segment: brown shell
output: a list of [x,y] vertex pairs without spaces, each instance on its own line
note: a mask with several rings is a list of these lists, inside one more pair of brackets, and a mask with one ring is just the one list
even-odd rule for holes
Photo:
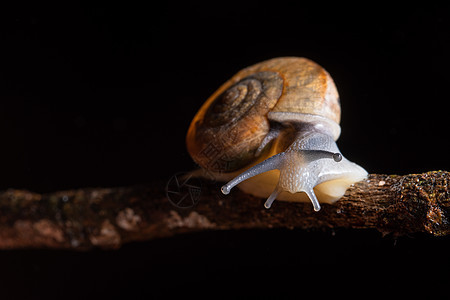
[[340,118],[340,107],[338,94],[334,83],[330,75],[319,65],[305,58],[289,57],[282,57],[265,61],[246,68],[240,71],[218,89],[202,106],[192,121],[186,137],[188,151],[196,163],[205,169],[214,172],[229,172],[237,170],[245,166],[255,159],[255,153],[270,128],[267,116],[268,111],[285,112],[293,112],[323,116],[339,124]]

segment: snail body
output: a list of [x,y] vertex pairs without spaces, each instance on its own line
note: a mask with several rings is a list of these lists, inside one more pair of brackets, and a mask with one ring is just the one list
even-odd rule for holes
[[202,106],[191,123],[186,138],[187,148],[194,161],[202,167],[204,173],[217,179],[229,182],[222,187],[222,192],[227,195],[237,183],[242,190],[259,197],[268,197],[264,207],[269,208],[275,199],[300,202],[311,201],[316,211],[320,210],[319,202],[332,203],[338,200],[350,185],[366,177],[367,173],[363,168],[343,157],[335,142],[340,134],[340,105],[338,93],[331,76],[319,65],[305,58],[289,57],[282,57],[265,61],[243,69],[220,87]]

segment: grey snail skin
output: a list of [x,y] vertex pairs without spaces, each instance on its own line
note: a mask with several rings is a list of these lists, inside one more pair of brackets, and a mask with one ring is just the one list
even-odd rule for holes
[[186,142],[188,151],[195,162],[202,168],[200,175],[227,182],[221,189],[224,194],[228,194],[233,187],[237,186],[245,192],[258,197],[268,198],[264,206],[269,209],[275,200],[303,202],[311,201],[315,211],[320,211],[320,203],[333,203],[343,196],[349,186],[367,177],[367,172],[361,167],[345,158],[336,145],[341,130],[339,125],[341,112],[339,96],[335,85],[330,75],[320,66],[309,59],[297,57],[281,57],[268,60],[243,69],[222,85],[203,105],[193,119],[187,133]]

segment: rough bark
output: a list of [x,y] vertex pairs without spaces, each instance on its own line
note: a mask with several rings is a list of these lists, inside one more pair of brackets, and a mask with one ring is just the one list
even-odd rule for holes
[[[191,185],[180,182],[178,192],[165,182],[156,182],[143,186],[111,188],[88,188],[43,194],[11,189],[0,193],[0,249],[32,247],[87,250],[95,247],[106,248],[116,248],[127,242],[146,240],[187,232],[207,230],[223,230],[253,228],[261,229],[278,227],[293,228],[374,228],[384,233],[404,234],[422,232],[437,236],[450,234],[450,205],[449,188],[450,172],[438,171],[403,176],[375,174],[349,188],[344,197],[333,205],[323,204],[320,212],[314,212],[310,203],[293,203],[278,201],[268,210],[263,207],[264,199],[255,198],[235,189],[227,197],[220,193],[221,183],[201,181],[201,189],[194,188],[200,184]],[[181,196],[178,207],[186,200],[195,202],[194,207],[181,209],[172,204],[174,195]]]

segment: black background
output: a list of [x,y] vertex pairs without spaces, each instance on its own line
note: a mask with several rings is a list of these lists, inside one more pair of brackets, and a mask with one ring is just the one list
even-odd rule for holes
[[[210,94],[241,68],[276,56],[304,56],[318,62],[332,75],[340,93],[342,108],[342,132],[338,145],[346,157],[362,165],[371,173],[405,174],[450,169],[448,154],[448,88],[450,84],[450,18],[448,6],[415,6],[349,5],[295,1],[197,2],[135,3],[95,2],[63,2],[26,4],[2,10],[0,73],[0,189],[23,188],[41,192],[80,187],[123,186],[170,178],[174,173],[196,168],[185,148],[185,134],[192,117]],[[302,296],[318,287],[319,294],[334,283],[340,293],[355,292],[354,283],[367,285],[370,290],[403,286],[411,282],[423,289],[439,287],[449,280],[448,239],[418,235],[396,238],[370,231],[342,230],[331,232],[273,230],[195,234],[125,246],[120,251],[81,253],[62,251],[0,251],[1,274],[0,287],[7,293],[37,298],[48,294],[62,296],[116,295],[163,296],[181,287],[180,292],[203,294],[205,286],[212,286],[222,293],[233,295],[236,286],[246,295]]]

